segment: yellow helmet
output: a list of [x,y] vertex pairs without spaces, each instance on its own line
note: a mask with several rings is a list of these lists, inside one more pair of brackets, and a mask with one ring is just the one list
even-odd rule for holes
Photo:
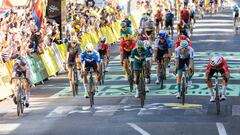
[[126,34],[126,36],[125,34],[123,38],[124,40],[125,41],[133,39],[132,38],[130,34]]
[[78,25],[77,25],[74,27],[78,30],[80,30],[80,26]]
[[71,31],[72,34],[75,34],[76,32],[75,28],[74,30],[73,28]]

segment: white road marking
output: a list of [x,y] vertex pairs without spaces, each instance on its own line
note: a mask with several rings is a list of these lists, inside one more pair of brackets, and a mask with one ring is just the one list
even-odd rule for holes
[[224,127],[223,123],[216,123],[216,124],[218,131],[219,135],[227,135],[226,131]]
[[45,117],[50,118],[63,117],[67,116],[70,111],[75,110],[79,107],[77,106],[60,106],[56,108]]
[[133,123],[127,123],[127,124],[137,131],[142,135],[150,135],[150,134],[135,124]]
[[121,104],[125,104],[127,102],[128,98],[129,97],[124,97],[120,102]]
[[13,123],[11,124],[0,124],[0,134],[9,134],[20,126],[21,125],[17,123]]

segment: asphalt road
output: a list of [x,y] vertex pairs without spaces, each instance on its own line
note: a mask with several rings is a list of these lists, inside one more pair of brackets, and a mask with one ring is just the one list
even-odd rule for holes
[[[125,134],[134,135],[204,135],[239,135],[240,127],[240,89],[239,85],[240,73],[239,66],[240,60],[239,35],[235,35],[232,29],[231,11],[227,8],[223,13],[219,13],[211,17],[207,14],[203,20],[198,20],[192,37],[193,47],[196,52],[195,64],[196,72],[193,78],[193,86],[189,89],[185,106],[180,105],[180,100],[175,98],[176,88],[175,79],[171,72],[171,67],[163,90],[154,84],[155,80],[155,63],[154,63],[152,75],[152,83],[148,86],[150,91],[147,96],[144,108],[140,108],[140,101],[133,97],[134,93],[130,93],[127,81],[124,80],[123,72],[120,66],[119,59],[119,47],[115,46],[111,47],[112,56],[111,59],[105,85],[99,87],[98,93],[96,93],[96,100],[93,108],[89,108],[89,99],[83,98],[83,87],[80,85],[80,96],[73,98],[68,89],[68,82],[65,74],[53,77],[43,85],[39,85],[33,89],[30,101],[30,107],[25,110],[24,114],[18,117],[16,113],[16,107],[10,98],[0,103],[0,134],[23,135],[90,135],[121,135]],[[227,93],[228,97],[227,101],[221,102],[221,111],[220,115],[216,115],[215,104],[209,102],[209,96],[204,79],[204,71],[208,60],[211,54],[219,53],[229,60],[231,79]]]

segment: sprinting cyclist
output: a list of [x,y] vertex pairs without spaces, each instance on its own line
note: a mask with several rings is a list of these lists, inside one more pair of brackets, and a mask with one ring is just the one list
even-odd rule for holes
[[[159,84],[159,80],[160,70],[162,68],[160,68],[162,64],[165,64],[166,65],[168,60],[171,60],[172,52],[172,45],[170,39],[166,37],[166,35],[165,31],[161,31],[158,38],[155,40],[154,51],[154,59],[157,63],[157,79],[155,83],[158,84]],[[166,79],[166,76],[165,77]]]
[[[13,67],[13,70],[12,77],[22,77],[22,75],[25,79],[26,77],[26,79],[23,85],[25,92],[25,98],[24,105],[27,107],[29,107],[30,90],[30,70],[29,66],[27,62],[24,58],[20,57],[18,58],[17,58],[15,63]],[[13,100],[16,105],[17,103],[17,97],[16,97],[18,94],[18,90],[16,89],[14,91],[14,95]],[[17,86],[20,83],[16,80],[18,79],[11,79],[10,83],[14,82],[14,85]],[[18,87],[14,87],[16,88]]]
[[213,75],[217,72],[220,72],[223,77],[222,82],[222,91],[221,100],[226,100],[226,90],[227,84],[229,80],[230,74],[227,62],[226,61],[223,57],[224,56],[212,56],[207,65],[206,71],[206,75],[208,88],[209,90],[211,95],[210,102],[214,102],[215,100],[214,92],[213,91],[212,86],[213,88],[211,79]]
[[99,43],[97,45],[97,51],[99,52],[100,58],[101,59],[103,60],[104,65],[105,69],[102,69],[106,72],[108,72],[108,70],[107,66],[109,62],[110,58],[110,50],[109,45],[110,44],[106,43],[106,38],[102,36],[101,38],[100,36]]
[[125,35],[123,39],[120,43],[120,62],[123,67],[124,67],[125,75],[126,80],[128,80],[129,68],[129,58],[131,54],[132,49],[135,48],[136,44],[136,41],[133,39],[132,39],[131,35]]
[[87,98],[89,97],[88,93],[89,89],[88,79],[87,77],[88,73],[90,70],[90,68],[93,68],[94,72],[96,76],[96,80],[99,82],[100,79],[99,74],[99,70],[100,58],[99,53],[95,50],[93,45],[90,43],[88,43],[85,47],[85,52],[84,50],[81,54],[82,73],[83,79],[83,84],[85,91],[84,97]]
[[188,76],[188,87],[190,87],[192,83],[191,79],[193,75],[194,69],[193,65],[194,51],[192,47],[188,46],[188,42],[186,40],[182,40],[184,41],[181,41],[181,46],[180,46],[175,49],[176,57],[176,63],[175,71],[177,74],[177,89],[178,91],[176,97],[179,98],[180,98],[181,85],[182,73],[183,68],[184,70],[185,65],[189,67]]

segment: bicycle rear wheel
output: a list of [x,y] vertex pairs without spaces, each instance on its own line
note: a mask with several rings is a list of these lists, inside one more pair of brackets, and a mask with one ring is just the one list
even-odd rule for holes
[[24,101],[27,99],[23,96],[25,96],[24,90],[22,88],[21,95],[21,101],[20,99],[21,103],[21,107],[20,105],[21,109],[20,107],[21,110],[22,115],[24,111]]
[[102,65],[102,73],[101,80],[101,84],[104,84],[105,74],[105,68],[103,63]]
[[21,90],[20,85],[18,89],[18,94],[16,95],[17,97],[16,96],[17,104],[17,114],[19,117],[21,110],[21,108],[22,104],[21,106],[22,102],[21,92],[20,88]]
[[144,106],[145,96],[146,96],[145,89],[145,83],[143,78],[141,77],[139,85],[140,95],[141,104],[141,108],[145,107]]
[[71,85],[72,85],[72,90],[73,96],[76,96],[76,86],[74,81]]
[[100,83],[100,85],[102,85],[102,81],[103,71],[102,66],[102,62],[101,62],[99,71],[100,75],[100,80],[101,78]]

